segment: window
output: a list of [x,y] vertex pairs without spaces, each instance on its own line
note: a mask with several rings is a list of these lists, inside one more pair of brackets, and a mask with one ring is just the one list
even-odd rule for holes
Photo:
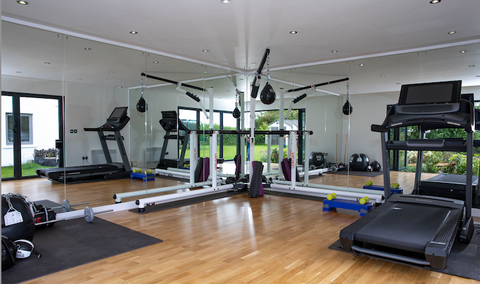
[[[21,139],[21,143],[24,144],[33,144],[32,129],[32,114],[23,114],[23,112],[20,116],[20,123]],[[7,125],[6,130],[7,128],[6,143],[8,145],[13,145],[13,141],[14,137],[13,132],[13,114],[11,113],[6,113],[6,121]]]

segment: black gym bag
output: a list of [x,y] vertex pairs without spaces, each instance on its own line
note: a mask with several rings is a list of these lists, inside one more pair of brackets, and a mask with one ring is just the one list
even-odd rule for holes
[[[34,216],[35,224],[40,223],[56,220],[56,213],[53,209],[49,208],[46,207],[41,204],[35,204],[34,202]],[[49,223],[40,225],[36,225],[35,229],[39,228],[43,228],[47,227],[52,226],[56,223],[54,221],[53,223]]]

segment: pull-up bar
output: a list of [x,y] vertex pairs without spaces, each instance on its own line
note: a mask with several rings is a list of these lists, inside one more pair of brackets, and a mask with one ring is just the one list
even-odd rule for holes
[[[162,81],[173,84],[178,85],[178,82],[171,80],[158,77],[150,75],[147,74],[142,72],[141,75],[141,76],[145,76],[145,77]],[[205,92],[208,90],[196,86],[183,83],[180,85],[191,88]]]
[[286,93],[295,92],[303,90],[306,90],[312,88],[326,85],[333,84],[345,81],[347,81],[350,79],[347,77],[345,78],[332,81],[328,81],[328,82],[321,83],[314,85],[307,86],[294,89],[287,90]]
[[[272,130],[268,131],[264,130],[256,130],[255,129],[254,134],[265,135],[288,135],[291,133],[289,132],[294,132],[298,134],[306,133],[312,135],[314,131],[308,130]],[[244,135],[251,134],[251,130],[206,130],[204,131],[200,131],[200,132],[212,135],[215,131],[216,132],[221,135]]]

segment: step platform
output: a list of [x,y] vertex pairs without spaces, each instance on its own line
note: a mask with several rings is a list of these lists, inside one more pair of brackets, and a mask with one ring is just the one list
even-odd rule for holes
[[[377,190],[382,191],[384,190],[384,186],[378,185],[373,185],[369,186],[363,186],[363,189]],[[396,193],[399,194],[403,194],[403,188],[398,188],[394,189],[391,187],[390,189],[392,194]]]
[[155,175],[152,173],[148,173],[146,174],[142,172],[138,173],[131,172],[130,177],[132,179],[142,179],[144,182],[153,180],[155,179]]
[[341,199],[335,199],[331,200],[325,199],[323,202],[323,211],[330,211],[338,209],[343,209],[357,211],[360,213],[360,217],[365,215],[373,209],[373,203],[369,202],[363,205],[361,204],[357,201]]

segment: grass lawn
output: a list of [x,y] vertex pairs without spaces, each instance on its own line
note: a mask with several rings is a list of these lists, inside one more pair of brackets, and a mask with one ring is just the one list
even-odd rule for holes
[[[224,159],[228,160],[232,160],[234,157],[236,153],[236,145],[224,145],[224,156],[223,154]],[[255,160],[261,160],[261,157],[266,157],[267,147],[267,145],[255,145]],[[208,157],[209,155],[209,145],[203,145],[200,149],[200,156],[203,157]],[[190,154],[190,150],[188,148],[186,151],[185,158],[189,158]],[[271,147],[271,151],[272,150],[278,146],[274,147]],[[219,152],[219,147],[217,147],[217,151]]]
[[[50,168],[52,167],[43,166],[36,163],[24,163],[26,164],[22,164],[22,176],[33,176],[37,175],[36,170],[40,168]],[[13,166],[7,166],[5,167],[1,167],[1,170],[2,178],[6,178],[13,177],[14,175],[14,171]]]

